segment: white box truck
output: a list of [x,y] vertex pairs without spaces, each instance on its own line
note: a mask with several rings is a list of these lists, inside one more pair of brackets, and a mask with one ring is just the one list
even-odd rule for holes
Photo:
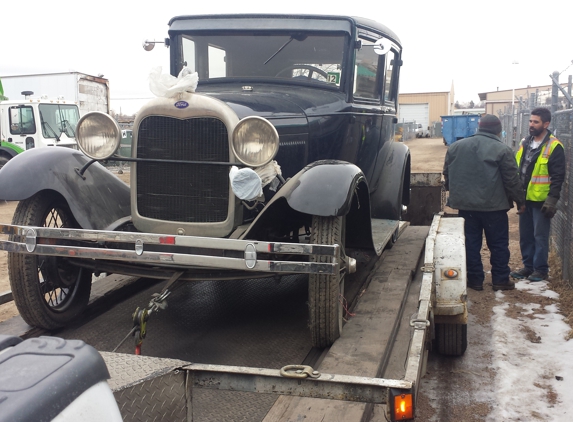
[[109,114],[110,100],[109,81],[103,77],[93,76],[78,72],[64,72],[60,73],[38,74],[9,76],[0,75],[4,91],[4,95],[13,101],[24,100],[26,96],[22,92],[31,91],[38,96],[52,98],[63,98],[78,105],[81,115],[91,111],[100,111]]
[[109,113],[109,81],[101,77],[97,77],[77,72],[7,76],[2,76],[0,84],[0,168],[16,155],[28,149],[51,146],[62,146],[76,149],[75,130],[79,118],[87,112],[96,111]]

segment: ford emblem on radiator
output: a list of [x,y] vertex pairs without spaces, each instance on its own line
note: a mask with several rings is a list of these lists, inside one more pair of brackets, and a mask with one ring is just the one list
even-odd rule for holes
[[181,109],[187,108],[189,105],[189,103],[185,101],[178,101],[174,104],[176,108]]

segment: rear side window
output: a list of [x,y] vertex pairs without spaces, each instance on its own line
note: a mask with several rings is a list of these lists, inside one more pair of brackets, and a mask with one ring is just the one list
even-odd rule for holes
[[378,73],[380,60],[380,56],[375,53],[373,47],[373,41],[365,38],[359,38],[363,46],[356,52],[355,65],[355,73],[354,96],[357,97],[369,99],[380,99],[380,89],[378,81]]
[[398,52],[392,49],[385,55],[385,72],[384,95],[384,102],[394,102],[397,98],[397,87],[398,85],[397,80],[398,68],[395,68],[395,63],[398,62],[399,58]]

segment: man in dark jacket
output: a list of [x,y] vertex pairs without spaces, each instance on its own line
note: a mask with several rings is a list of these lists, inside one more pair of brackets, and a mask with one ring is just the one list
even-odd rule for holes
[[459,215],[465,219],[464,225],[466,248],[467,283],[473,290],[483,290],[484,273],[481,256],[482,239],[484,232],[490,253],[490,258],[493,290],[510,290],[515,288],[514,283],[510,281],[509,253],[509,227],[507,213],[515,201],[519,213],[524,210],[525,197],[522,185],[517,172],[517,167],[513,151],[499,140],[502,129],[500,120],[495,115],[485,115],[480,119],[477,134],[456,142],[449,146],[445,159],[443,172],[446,189],[450,192],[448,202],[449,207],[459,210]]
[[565,178],[566,164],[563,144],[547,129],[551,120],[551,112],[545,108],[537,108],[531,111],[529,123],[529,136],[523,139],[516,156],[522,183],[526,191],[526,210],[520,217],[519,227],[520,233],[520,245],[524,267],[511,273],[512,277],[520,279],[527,278],[531,281],[541,281],[547,279],[549,270],[548,261],[550,223],[557,210],[557,203],[560,197],[561,188]]

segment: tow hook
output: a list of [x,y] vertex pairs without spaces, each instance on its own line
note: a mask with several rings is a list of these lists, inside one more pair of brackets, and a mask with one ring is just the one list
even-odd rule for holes
[[132,332],[135,337],[135,355],[141,355],[141,346],[146,335],[146,323],[148,319],[149,314],[147,309],[141,309],[137,307],[133,315],[133,322],[135,330]]
[[321,375],[319,371],[313,370],[312,366],[304,365],[288,365],[280,368],[280,375],[287,378],[319,378]]
[[167,298],[173,291],[168,289],[178,281],[183,274],[183,272],[177,272],[169,279],[160,293],[154,293],[150,301],[147,309],[137,307],[132,317],[133,321],[133,326],[131,330],[112,352],[116,352],[123,343],[131,336],[135,336],[135,354],[140,356],[142,343],[146,336],[146,324],[151,314],[167,308]]

